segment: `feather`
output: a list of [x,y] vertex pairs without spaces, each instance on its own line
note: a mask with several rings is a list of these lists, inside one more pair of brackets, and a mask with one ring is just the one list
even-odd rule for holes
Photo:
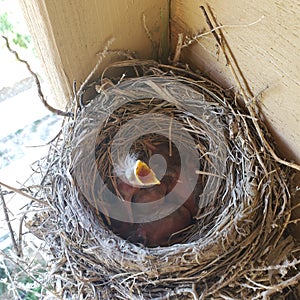
[[124,182],[133,186],[140,187],[147,187],[155,185],[160,184],[160,182],[151,168],[144,162],[138,159],[136,154],[128,154],[123,161],[119,161],[119,162],[115,167],[115,172],[118,177]]
[[123,160],[119,160],[117,164],[115,165],[114,170],[116,175],[122,179],[123,178],[124,180],[124,177],[127,178],[130,172],[133,172],[135,166],[138,159],[136,154],[128,154]]

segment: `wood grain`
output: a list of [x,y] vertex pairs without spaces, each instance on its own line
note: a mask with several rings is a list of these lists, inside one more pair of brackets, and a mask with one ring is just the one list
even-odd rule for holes
[[103,0],[99,1],[95,0],[82,1],[78,0],[71,1],[65,0],[34,0],[30,1],[20,0],[28,25],[36,43],[37,51],[41,59],[55,100],[60,107],[64,107],[72,97],[72,86],[74,79],[80,85],[92,70],[98,60],[97,53],[102,50],[105,44],[112,36],[116,39],[111,48],[116,49],[135,51],[140,58],[155,58],[158,54],[162,57],[166,57],[168,52],[169,5],[167,0],[155,0],[151,1],[143,0]]
[[[244,0],[238,1],[231,0],[227,1],[215,1],[211,6],[219,23],[223,25],[223,31],[254,94],[258,95],[263,92],[260,101],[266,121],[276,141],[280,151],[284,157],[300,162],[300,103],[299,99],[300,93],[300,62],[299,58],[300,48],[300,5],[299,1],[290,0],[284,1],[248,1]],[[235,82],[225,61],[224,57],[218,48],[212,34],[203,36],[196,42],[183,50],[181,59],[193,67],[198,68],[204,73],[228,88],[235,86]],[[172,0],[171,5],[171,40],[173,52],[176,46],[178,34],[182,33],[186,36],[192,36],[209,30],[199,6],[206,5],[206,1],[196,1]]]

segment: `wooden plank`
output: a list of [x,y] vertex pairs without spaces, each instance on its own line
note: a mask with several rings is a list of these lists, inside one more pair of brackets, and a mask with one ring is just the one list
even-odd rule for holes
[[[224,26],[223,30],[230,45],[255,95],[264,91],[260,100],[266,120],[278,144],[283,155],[300,163],[300,103],[299,99],[300,91],[300,62],[299,58],[300,48],[299,36],[300,12],[300,6],[298,0],[274,1],[263,0],[259,1],[240,0],[242,1],[229,0],[212,2],[211,6],[220,24]],[[193,67],[198,68],[206,74],[226,87],[234,86],[235,82],[226,63],[222,54],[218,50],[215,38],[210,34],[202,37],[182,52],[182,59]],[[189,37],[209,30],[199,6],[206,5],[206,1],[190,0],[172,0],[171,5],[171,37],[172,49],[175,49],[178,34],[183,33]]]
[[72,86],[74,79],[80,85],[93,68],[98,60],[97,53],[102,50],[105,44],[110,38],[114,37],[115,41],[110,48],[135,51],[140,58],[156,58],[158,51],[161,57],[166,57],[168,52],[168,45],[167,41],[169,21],[169,0],[121,0],[89,0],[85,1],[77,0],[30,0],[20,0],[29,27],[36,43],[36,47],[45,69],[46,76],[50,84],[52,94],[58,105],[62,108],[72,97]]

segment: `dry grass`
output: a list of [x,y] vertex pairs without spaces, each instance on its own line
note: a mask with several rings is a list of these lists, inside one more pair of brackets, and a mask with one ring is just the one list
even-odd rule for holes
[[[291,170],[275,161],[259,136],[263,132],[268,136],[265,128],[257,116],[250,115],[237,106],[232,95],[207,79],[187,70],[146,61],[131,60],[111,65],[103,74],[102,81],[88,86],[100,90],[100,94],[87,105],[77,105],[76,119],[70,119],[64,127],[62,133],[51,147],[48,156],[38,162],[37,169],[41,176],[41,184],[31,190],[34,197],[44,200],[47,204],[33,202],[32,207],[42,209],[27,225],[33,233],[44,241],[53,259],[49,263],[48,282],[56,286],[56,294],[65,299],[285,299],[293,294],[293,288],[299,281],[299,246],[287,231],[291,213],[290,178]],[[205,179],[205,189],[198,200],[207,204],[199,210],[195,224],[182,234],[182,242],[168,247],[148,248],[142,245],[135,245],[115,235],[109,228],[110,218],[101,214],[107,209],[102,189],[94,191],[93,186],[97,186],[97,168],[109,186],[115,187],[111,164],[112,160],[111,141],[126,120],[150,112],[157,112],[180,121],[185,129],[191,132],[198,147],[202,175]],[[73,178],[74,169],[80,170],[80,188],[92,191],[90,197],[97,203],[92,205],[83,196],[77,185],[78,177]],[[91,161],[85,154],[95,154],[94,142],[97,137],[97,164],[88,165]],[[118,70],[121,75],[112,82],[104,79],[111,70]],[[124,70],[134,78],[120,80]],[[195,147],[182,140],[186,148]],[[132,135],[133,140],[139,133],[138,129]],[[181,132],[173,132],[175,138]],[[261,131],[257,132],[257,123]]]

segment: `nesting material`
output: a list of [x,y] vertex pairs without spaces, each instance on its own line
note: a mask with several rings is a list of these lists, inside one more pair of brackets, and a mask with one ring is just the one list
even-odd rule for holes
[[[129,61],[118,65],[135,72],[135,78],[123,78],[115,84],[105,85],[93,100],[78,109],[76,120],[70,120],[46,158],[40,161],[43,178],[39,193],[48,203],[43,214],[38,215],[39,221],[29,229],[48,244],[53,260],[50,264],[49,281],[54,284],[63,299],[284,299],[291,295],[300,278],[299,269],[299,247],[286,230],[290,219],[291,201],[288,179],[290,171],[272,159],[253,126],[253,119],[236,104],[232,95],[207,79],[183,69],[147,62],[135,62]],[[116,200],[108,201],[107,195],[117,194],[117,183],[113,167],[116,161],[124,159],[124,150],[143,153],[144,145],[140,140],[144,133],[157,142],[158,135],[172,139],[180,153],[186,153],[196,165],[193,185],[202,187],[197,193],[198,209],[190,226],[176,235],[176,239],[162,247],[152,247],[130,242],[113,232],[114,218],[125,222],[126,209]],[[126,127],[133,119],[136,126]],[[155,123],[148,117],[155,115]]]

